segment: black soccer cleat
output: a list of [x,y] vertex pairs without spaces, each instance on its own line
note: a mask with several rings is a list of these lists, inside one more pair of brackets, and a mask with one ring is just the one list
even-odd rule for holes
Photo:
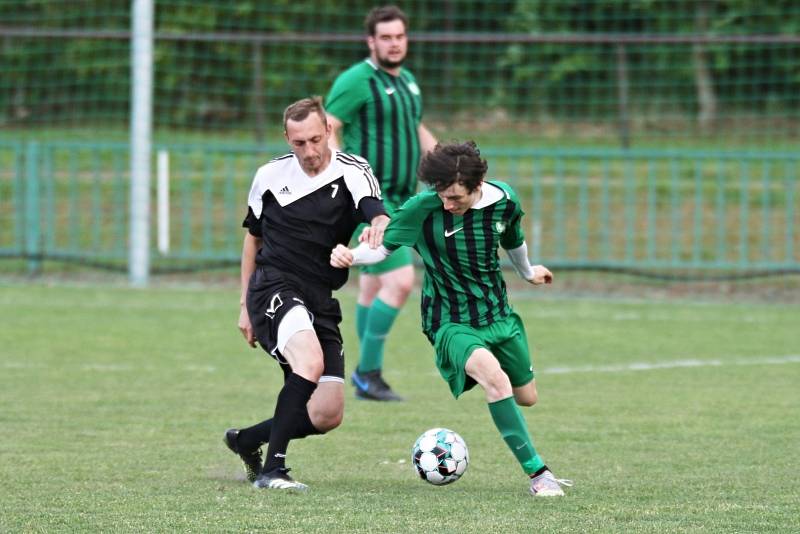
[[404,399],[395,393],[387,383],[383,380],[380,369],[363,373],[361,373],[356,369],[351,376],[351,381],[355,388],[355,396],[359,399],[381,401],[403,401]]
[[291,469],[283,467],[279,467],[268,472],[260,474],[254,482],[254,487],[261,489],[274,489],[296,491],[304,492],[308,490],[308,486],[293,479],[288,473]]
[[239,429],[228,429],[225,433],[223,440],[226,446],[234,453],[238,455],[243,462],[247,480],[252,483],[255,482],[261,471],[262,467],[262,452],[260,448],[254,451],[249,452],[239,451],[238,442]]

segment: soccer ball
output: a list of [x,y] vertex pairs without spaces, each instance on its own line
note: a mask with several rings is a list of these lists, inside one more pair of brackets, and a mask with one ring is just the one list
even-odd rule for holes
[[461,436],[452,430],[441,428],[433,428],[423,433],[416,441],[412,449],[412,463],[419,476],[424,480],[435,485],[446,485],[459,479],[464,473],[468,465],[468,450],[465,442]]

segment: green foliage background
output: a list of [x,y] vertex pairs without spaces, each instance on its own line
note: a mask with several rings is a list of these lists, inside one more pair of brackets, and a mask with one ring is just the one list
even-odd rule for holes
[[[789,0],[765,3],[754,0],[691,1],[685,0],[455,0],[439,1],[416,0],[402,3],[411,20],[412,49],[407,66],[416,72],[425,90],[427,115],[453,124],[505,116],[612,128],[619,115],[619,49],[615,42],[556,42],[565,35],[587,39],[613,35],[630,36],[789,37],[800,35],[800,5]],[[252,131],[266,120],[276,120],[287,103],[307,94],[326,94],[334,75],[366,54],[362,26],[364,13],[375,3],[362,1],[197,1],[160,0],[156,2],[156,127],[198,130]],[[130,49],[124,35],[130,28],[129,5],[104,0],[72,2],[67,10],[62,2],[8,0],[0,4],[0,65],[0,125],[17,127],[59,124],[126,123],[130,91]],[[702,45],[721,121],[733,119],[745,135],[797,136],[796,121],[800,112],[800,67],[797,40],[783,43],[729,42]],[[690,135],[699,106],[692,43],[625,43],[624,52],[629,86],[628,111],[634,120],[630,127],[658,138],[666,130],[684,130],[674,136]],[[551,37],[553,42],[518,42],[526,36]],[[10,33],[23,29],[39,31],[35,36]],[[107,32],[100,37],[80,36],[80,32]],[[697,18],[702,8],[705,22]],[[448,42],[447,35],[462,41]]]

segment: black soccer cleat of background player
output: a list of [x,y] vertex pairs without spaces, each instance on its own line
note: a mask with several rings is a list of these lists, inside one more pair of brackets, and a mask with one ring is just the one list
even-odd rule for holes
[[382,401],[403,401],[404,399],[395,393],[391,388],[383,379],[381,375],[381,370],[377,370],[361,373],[356,369],[351,376],[351,382],[355,387],[355,395],[358,399]]

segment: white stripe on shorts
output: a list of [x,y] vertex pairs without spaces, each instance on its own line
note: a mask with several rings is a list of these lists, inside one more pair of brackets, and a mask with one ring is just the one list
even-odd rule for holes
[[313,330],[313,326],[311,320],[308,310],[303,306],[298,305],[294,307],[285,314],[278,327],[277,338],[277,347],[279,352],[283,353],[285,347],[292,335],[300,331],[307,330]]

